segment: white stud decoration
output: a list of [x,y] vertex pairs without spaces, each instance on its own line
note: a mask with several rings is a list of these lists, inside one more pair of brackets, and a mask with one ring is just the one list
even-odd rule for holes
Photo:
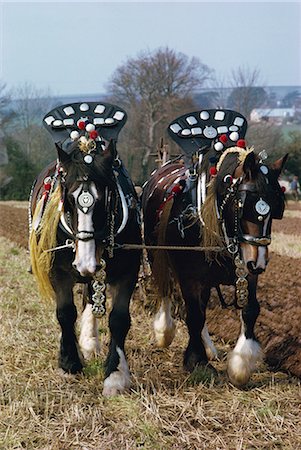
[[268,167],[264,165],[263,164],[260,168],[261,172],[265,175],[267,175],[269,170],[268,171]]
[[113,124],[114,123],[114,119],[112,118],[106,118],[105,120],[105,124]]
[[82,103],[79,108],[80,108],[81,111],[88,111],[89,109],[89,105],[86,103]]
[[91,131],[95,130],[95,125],[91,123],[88,123],[86,126],[86,130],[87,132],[91,132]]
[[244,121],[245,120],[239,117],[236,117],[234,121],[234,125],[236,125],[240,127],[243,125]]
[[202,129],[199,127],[195,127],[191,129],[192,136],[193,135],[198,135],[202,134]]
[[115,119],[121,121],[124,117],[125,114],[121,111],[116,111],[116,112],[113,117]]
[[176,124],[172,124],[170,127],[170,128],[174,133],[178,133],[181,129],[181,126],[179,124],[175,123]]
[[232,132],[229,136],[230,139],[235,142],[236,141],[239,139],[239,134],[236,132]]
[[103,105],[97,105],[94,110],[94,112],[100,114],[104,112],[105,110],[105,106]]
[[214,119],[217,120],[223,120],[225,116],[225,112],[221,111],[217,111],[215,114]]
[[68,119],[65,119],[63,120],[63,124],[66,126],[70,126],[74,125],[74,119],[70,119],[72,118]]
[[214,145],[214,147],[216,151],[220,151],[223,150],[224,147],[222,143],[220,142],[216,142]]
[[204,133],[203,131],[205,137],[212,139],[216,137],[217,135],[217,131],[214,127],[210,126],[204,129]]
[[57,120],[59,119],[55,120],[52,122],[52,126],[57,127],[62,126],[60,125],[64,125],[63,124],[62,120]]
[[217,128],[217,130],[219,134],[226,133],[228,132],[228,127],[226,126],[221,126]]
[[47,125],[51,125],[51,123],[56,119],[52,116],[49,116],[44,119]]
[[186,120],[189,125],[193,125],[197,124],[198,121],[197,120],[194,116],[190,116],[186,118]]
[[209,113],[206,111],[202,111],[200,114],[200,118],[203,120],[208,120],[209,118]]
[[73,108],[74,107],[69,106],[63,109],[63,110],[67,116],[74,114],[75,112]]
[[191,130],[189,129],[184,129],[183,131],[182,129],[181,135],[185,136],[189,136],[191,134]]
[[229,131],[238,131],[239,128],[235,125],[233,125],[229,127]]
[[79,135],[79,132],[75,130],[74,130],[70,133],[70,137],[73,141],[74,140],[78,139]]
[[90,164],[92,163],[93,159],[93,157],[92,156],[88,154],[89,155],[85,155],[84,160],[85,163]]
[[104,118],[95,118],[93,121],[94,124],[96,125],[100,125],[104,124]]

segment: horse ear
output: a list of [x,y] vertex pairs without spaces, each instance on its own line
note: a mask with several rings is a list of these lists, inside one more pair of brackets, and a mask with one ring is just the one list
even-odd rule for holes
[[69,156],[56,142],[55,144],[58,156],[59,161],[62,163],[66,162],[69,158]]
[[254,174],[255,169],[256,165],[256,158],[254,153],[253,151],[249,153],[248,153],[244,161],[243,166],[243,172],[246,174],[250,172],[252,174]]
[[116,158],[117,154],[116,144],[116,140],[112,139],[111,139],[107,148],[105,152],[106,154],[111,156],[114,160]]
[[274,162],[271,166],[271,168],[277,172],[279,176],[288,158],[289,154],[287,153],[281,158],[280,158]]

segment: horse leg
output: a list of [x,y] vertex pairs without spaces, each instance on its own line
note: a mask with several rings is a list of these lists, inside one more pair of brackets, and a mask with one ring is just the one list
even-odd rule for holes
[[206,306],[210,296],[210,288],[203,286],[194,280],[188,280],[180,282],[182,293],[186,307],[186,322],[189,334],[189,342],[184,354],[184,367],[191,372],[199,365],[206,365],[208,361],[204,344],[201,336],[205,323]]
[[109,327],[111,335],[108,354],[105,365],[105,377],[103,391],[103,396],[113,396],[123,392],[129,388],[131,383],[129,370],[125,355],[124,348],[125,339],[129,330],[131,321],[129,311],[129,304],[136,282],[136,275],[131,277],[127,276],[115,283],[110,284],[113,307],[109,317]]
[[56,311],[58,321],[61,327],[61,336],[59,358],[59,367],[63,369],[65,372],[74,374],[81,371],[83,367],[80,354],[78,350],[77,340],[75,332],[75,324],[77,316],[77,311],[73,299],[73,287],[74,283],[66,272],[55,273],[53,280],[53,284],[56,295],[57,306]]
[[210,337],[206,323],[205,323],[201,334],[202,340],[205,347],[207,357],[209,360],[213,360],[218,358],[218,353]]
[[165,348],[169,346],[172,342],[174,338],[176,328],[175,323],[171,315],[171,301],[169,297],[164,297],[161,302],[160,308],[155,316],[153,327],[154,326],[155,337],[157,346],[161,348]]
[[262,356],[262,353],[260,345],[255,336],[254,331],[255,323],[260,311],[260,307],[256,296],[257,276],[249,277],[249,290],[248,301],[241,314],[241,332],[235,347],[228,357],[228,365],[227,369],[229,378],[232,383],[237,386],[244,386],[248,381],[253,371],[255,370],[257,362],[261,360]]
[[83,311],[81,317],[79,342],[80,348],[85,359],[88,360],[100,354],[100,346],[98,332],[98,319],[94,315],[92,311],[92,304],[88,302],[92,299],[91,285],[86,284],[84,288]]

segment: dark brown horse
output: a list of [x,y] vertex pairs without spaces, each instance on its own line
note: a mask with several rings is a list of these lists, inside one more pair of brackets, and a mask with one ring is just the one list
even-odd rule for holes
[[[155,332],[159,346],[168,346],[174,337],[174,324],[170,314],[170,295],[172,279],[177,278],[186,307],[186,322],[189,334],[189,342],[184,354],[184,367],[191,372],[199,365],[208,365],[208,356],[215,352],[206,328],[206,308],[212,288],[222,285],[232,285],[236,287],[235,305],[242,309],[241,320],[241,333],[236,345],[228,360],[228,373],[231,381],[238,386],[246,384],[261,355],[260,346],[253,331],[260,309],[256,294],[258,275],[264,271],[268,263],[268,246],[271,241],[272,219],[281,219],[284,211],[284,196],[277,179],[287,157],[281,159],[268,166],[251,150],[245,148],[245,142],[241,140],[236,146],[231,140],[221,157],[216,157],[220,147],[213,143],[195,154],[190,167],[182,161],[169,162],[154,173],[144,188],[142,199],[146,244],[171,246],[183,249],[157,250],[150,253],[154,278],[162,299],[162,304],[155,321]],[[188,124],[198,114],[188,115]],[[181,133],[181,129],[175,127],[175,133]]]
[[[58,366],[65,372],[75,374],[83,369],[83,356],[89,358],[99,352],[97,320],[105,311],[105,289],[108,282],[112,298],[112,308],[109,318],[109,325],[111,336],[105,367],[104,395],[109,396],[122,392],[130,387],[130,374],[125,356],[124,344],[130,325],[129,302],[136,284],[140,261],[140,250],[126,251],[118,248],[118,244],[127,243],[141,244],[140,219],[135,190],[117,154],[116,145],[117,135],[126,118],[125,112],[113,105],[102,103],[79,103],[60,107],[50,112],[44,120],[55,141],[59,159],[47,168],[37,179],[31,197],[31,234],[30,243],[32,267],[42,293],[47,297],[55,297],[57,306],[57,316],[62,331]],[[74,283],[85,283],[88,302],[82,316],[82,326],[78,345],[75,329],[77,313],[73,297]]]

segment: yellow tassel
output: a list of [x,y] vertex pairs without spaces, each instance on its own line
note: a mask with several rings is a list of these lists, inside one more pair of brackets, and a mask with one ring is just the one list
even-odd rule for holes
[[[204,223],[205,224],[202,229],[202,245],[205,247],[222,247],[224,244],[221,230],[216,211],[215,200],[216,200],[215,185],[215,179],[213,179],[208,186],[207,196],[202,208],[201,212]],[[205,251],[206,260],[211,261],[217,258],[218,253],[215,252]]]
[[[57,229],[60,217],[59,204],[61,197],[61,190],[59,185],[51,196],[49,201],[46,206],[40,225],[37,230],[31,230],[29,245],[32,270],[37,282],[39,291],[42,297],[46,299],[54,298],[54,292],[50,277],[50,272],[53,264],[54,256],[54,252],[46,252],[44,251],[55,247],[57,244]],[[33,217],[33,224],[40,210],[40,204],[38,204]]]

